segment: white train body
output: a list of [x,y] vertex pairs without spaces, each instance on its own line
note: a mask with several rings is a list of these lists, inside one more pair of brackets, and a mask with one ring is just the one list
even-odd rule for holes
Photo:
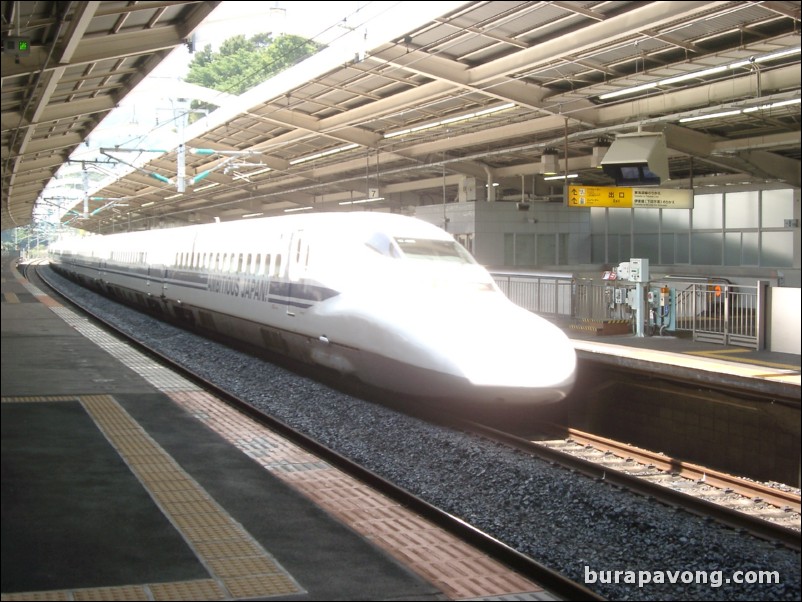
[[389,391],[424,397],[537,404],[559,401],[569,393],[575,379],[576,355],[568,336],[550,322],[513,304],[498,288],[490,275],[445,231],[418,219],[383,213],[318,213],[91,237],[57,243],[49,249],[53,268],[105,293],[197,328],[343,373]]

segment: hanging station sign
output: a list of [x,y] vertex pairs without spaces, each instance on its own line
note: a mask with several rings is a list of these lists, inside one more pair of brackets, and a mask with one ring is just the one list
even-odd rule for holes
[[674,209],[693,209],[693,191],[688,189],[671,189],[648,187],[643,188],[591,186],[572,185],[568,187],[568,193],[567,206],[573,207],[653,208]]

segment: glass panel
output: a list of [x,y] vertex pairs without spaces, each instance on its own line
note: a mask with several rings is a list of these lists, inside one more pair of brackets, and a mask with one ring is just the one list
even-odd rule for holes
[[725,232],[724,239],[724,265],[737,266],[741,265],[741,232]]
[[694,233],[692,236],[692,265],[722,265],[721,248],[721,241],[719,233]]
[[591,208],[590,212],[591,222],[591,229],[594,234],[598,233],[601,234],[605,232],[607,221],[607,210],[604,208]]
[[619,261],[629,261],[633,257],[637,257],[633,253],[631,246],[631,238],[628,234],[619,236],[618,253],[622,259]]
[[674,234],[664,232],[661,237],[660,242],[660,248],[661,254],[659,262],[663,264],[671,264],[675,263],[675,238]]
[[[591,238],[591,262],[599,264],[607,263],[608,259],[605,252],[605,237],[603,233],[598,235],[594,234]],[[611,258],[610,261],[614,261]]]
[[632,210],[630,209],[616,208],[611,208],[608,212],[609,233],[629,234],[631,230],[631,220]]
[[652,233],[657,233],[659,229],[659,225],[660,209],[644,208],[633,210],[635,222],[634,231],[639,234]]
[[535,265],[535,234],[517,234],[515,237],[515,261],[514,265],[519,266],[531,266]]
[[780,228],[784,227],[784,220],[793,218],[793,190],[789,189],[781,190],[768,190],[762,192],[761,216],[763,228]]
[[691,210],[683,209],[667,209],[662,211],[662,232],[683,232],[689,229]]
[[557,235],[558,245],[559,250],[557,263],[560,265],[569,265],[569,252],[570,247],[569,243],[571,238],[569,234],[563,233]]
[[634,238],[635,245],[633,257],[648,258],[651,263],[659,263],[658,248],[659,237],[655,234],[636,234]]
[[687,233],[678,233],[676,236],[676,255],[674,264],[690,264],[689,251],[689,243],[690,235]]
[[748,266],[759,266],[759,243],[760,237],[757,232],[742,232],[741,265]]
[[731,193],[725,194],[725,212],[726,216],[725,225],[726,229],[756,228],[758,224],[758,202],[759,196],[757,191]]
[[537,265],[556,265],[556,236],[552,234],[539,234],[537,237]]
[[693,229],[720,229],[722,225],[722,194],[712,194],[710,195],[697,195],[694,200],[693,219]]
[[762,235],[762,247],[761,252],[760,265],[764,267],[791,267],[793,264],[793,254],[794,232],[764,232]]
[[515,235],[510,233],[504,235],[504,257],[503,266],[514,266],[514,241]]

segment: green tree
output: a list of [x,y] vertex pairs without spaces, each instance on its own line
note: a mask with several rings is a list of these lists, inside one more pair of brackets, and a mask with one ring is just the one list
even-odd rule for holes
[[[221,44],[219,51],[214,52],[209,44],[202,50],[196,52],[190,64],[186,81],[219,91],[235,95],[239,95],[319,51],[323,46],[313,41],[294,35],[283,35],[275,38],[269,33],[262,33],[246,39],[244,35],[237,35],[228,39]],[[191,108],[213,110],[215,105],[194,101]]]

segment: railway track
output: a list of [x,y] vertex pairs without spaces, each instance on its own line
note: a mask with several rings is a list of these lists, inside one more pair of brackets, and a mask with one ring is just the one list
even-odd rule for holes
[[675,460],[660,454],[575,429],[558,426],[553,429],[570,432],[567,437],[536,439],[524,438],[474,422],[462,421],[458,427],[516,448],[534,456],[605,482],[719,522],[739,531],[750,533],[765,540],[799,551],[801,546],[800,535],[800,496],[798,492],[771,487],[700,466]]
[[80,306],[50,283],[32,265],[25,268],[24,275],[29,281],[57,296],[72,308],[86,315],[131,345],[204,389],[223,402],[233,406],[259,423],[326,462],[355,478],[479,550],[489,557],[509,567],[521,575],[564,599],[604,600],[605,598],[578,582],[513,549],[502,542],[418,497],[313,439],[296,429],[270,416],[223,388],[177,363],[149,345],[137,340],[100,315]]

